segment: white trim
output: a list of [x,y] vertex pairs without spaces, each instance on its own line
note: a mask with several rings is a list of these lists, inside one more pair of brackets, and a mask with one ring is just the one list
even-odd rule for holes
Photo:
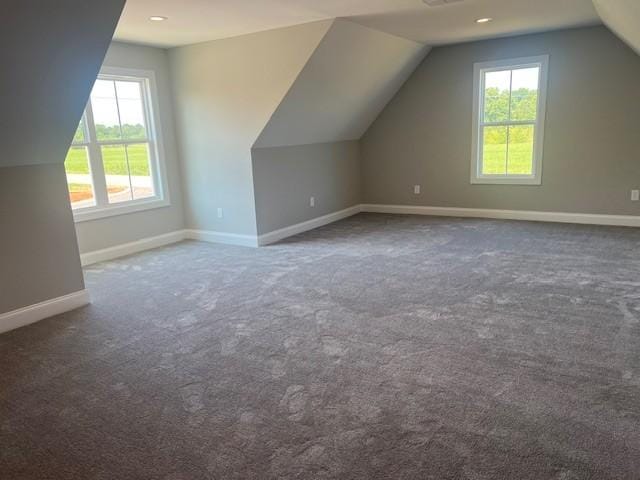
[[[472,134],[472,149],[470,175],[470,184],[540,185],[542,182],[542,168],[548,80],[549,62],[549,55],[536,56],[478,63],[474,63],[473,92]],[[508,69],[515,70],[530,67],[540,67],[538,93],[537,117],[535,121],[527,122],[483,122],[484,102],[484,87],[485,73]],[[533,175],[481,175],[482,163],[483,139],[481,132],[484,125],[534,125]]]
[[187,238],[184,229],[156,236],[149,237],[136,241],[118,245],[108,248],[85,253],[80,255],[82,266],[87,266],[99,262],[106,261],[152,249],[178,242]]
[[262,246],[270,244],[291,236],[320,227],[357,214],[361,211],[361,205],[357,205],[319,217],[260,235],[258,238],[258,245]]
[[156,236],[145,238],[135,241],[81,254],[81,263],[83,267],[96,263],[106,261],[179,242],[186,239],[215,243],[252,247],[263,246],[294,235],[355,215],[362,210],[359,204],[349,208],[264,234],[260,236],[225,232],[191,229],[179,230]]
[[640,227],[640,216],[595,214],[514,210],[483,209],[451,207],[417,206],[405,205],[362,204],[257,236],[224,232],[189,229],[176,231],[100,250],[85,253],[81,255],[82,266],[86,266],[99,262],[106,261],[179,242],[186,239],[215,243],[252,247],[264,246],[294,235],[320,227],[354,215],[361,212],[442,216],[499,219],[600,225]]
[[28,306],[5,313],[0,314],[0,333],[6,332],[26,325],[34,323],[46,318],[79,308],[90,303],[90,298],[88,290],[84,289],[83,290]]
[[160,199],[156,197],[128,201],[121,204],[114,204],[109,207],[87,207],[73,211],[74,222],[77,223],[105,218],[112,216],[116,216],[171,206],[168,199]]
[[253,247],[258,247],[258,240],[256,235],[237,234],[233,233],[214,231],[187,229],[185,232],[185,238],[195,240],[213,243],[217,243]]
[[591,214],[560,212],[484,209],[449,207],[417,206],[403,205],[362,204],[362,212],[402,214],[481,218],[549,222],[634,227],[640,227],[640,216],[624,215]]
[[82,267],[87,266],[100,262],[112,260],[125,256],[157,248],[179,242],[188,239],[216,243],[237,245],[253,247],[258,247],[257,235],[245,235],[223,232],[188,229],[183,230],[179,230],[156,236],[144,238],[139,240],[99,250],[88,252],[80,255]]

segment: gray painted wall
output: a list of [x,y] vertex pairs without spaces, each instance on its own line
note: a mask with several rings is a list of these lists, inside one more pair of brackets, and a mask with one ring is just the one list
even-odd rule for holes
[[[428,51],[423,45],[365,27],[343,19],[336,19],[309,59],[255,143],[252,152],[254,190],[258,233],[262,234],[347,208],[360,203],[361,196],[359,150],[357,141],[405,81]],[[310,196],[315,197],[316,207],[310,207]]]
[[[355,141],[338,142],[308,145],[259,148],[253,148],[253,170],[258,230],[258,234],[262,234],[347,208],[359,204],[361,197],[360,181],[361,177],[359,143]],[[315,207],[310,207],[310,196],[315,197]]]
[[84,289],[76,236],[69,201],[63,161],[123,7],[124,0],[106,0],[99,2],[87,2],[83,0],[63,0],[52,2],[33,0],[4,0],[0,17],[0,56],[0,65],[7,66],[0,75],[0,144],[2,148],[0,165],[0,313],[9,311]]
[[169,206],[95,220],[76,223],[79,248],[81,253],[102,249],[148,237],[159,235],[184,228],[183,204],[180,174],[173,119],[167,51],[163,49],[114,42],[109,46],[103,66],[134,68],[154,71],[158,93],[160,128],[164,150],[170,202]]
[[49,163],[62,163],[64,159],[124,4],[124,0],[106,0],[90,2],[83,0],[57,0],[53,2],[38,0],[3,0],[0,10],[0,63],[3,67],[0,76],[0,144],[2,148],[0,167]]
[[81,290],[84,286],[71,211],[69,206],[67,186],[63,163],[0,168],[0,313],[6,312]]
[[[331,24],[329,20],[172,49],[169,54],[177,129],[184,182],[186,225],[190,228],[252,235],[256,233],[256,222],[251,159],[251,147],[312,53]],[[224,208],[224,218],[216,218],[217,207]]]
[[344,19],[337,19],[333,23],[260,135],[254,146],[260,147],[309,144],[359,139],[384,107],[410,75],[429,50],[424,45],[362,26]]
[[[370,203],[575,212],[640,215],[640,202],[630,202],[630,188],[640,188],[640,140],[638,118],[640,110],[640,58],[604,27],[599,26],[435,48],[419,67],[362,138],[364,202]],[[473,63],[477,62],[542,54],[550,54],[549,85],[542,179],[542,186],[471,185],[469,180],[471,151]],[[422,195],[413,195],[413,184],[422,184]]]

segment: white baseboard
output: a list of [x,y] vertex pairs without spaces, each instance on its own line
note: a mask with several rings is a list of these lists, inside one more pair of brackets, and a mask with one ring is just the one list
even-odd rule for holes
[[400,205],[370,204],[361,204],[257,236],[251,235],[192,229],[180,230],[104,249],[81,254],[81,264],[85,266],[98,262],[109,260],[178,242],[187,239],[226,244],[253,247],[264,246],[294,235],[326,225],[362,212],[481,218],[551,222],[617,226],[640,227],[640,216],[624,215],[589,214],[577,213],[512,210]]
[[123,244],[100,250],[80,254],[82,267],[96,263],[110,260],[178,242],[187,239],[216,243],[252,247],[256,247],[273,243],[284,238],[316,228],[353,215],[361,211],[361,206],[357,205],[349,208],[264,234],[259,236],[206,230],[190,229],[180,230]]
[[82,266],[86,266],[96,263],[110,260],[179,242],[183,240],[188,239],[218,243],[257,247],[257,236],[236,234],[231,233],[189,229],[184,230],[179,230],[156,236],[150,237],[104,249],[85,253],[80,255]]
[[0,333],[6,332],[41,320],[46,318],[78,308],[88,304],[90,300],[89,292],[85,289],[76,292],[32,305],[18,309],[5,313],[0,314]]
[[237,234],[215,231],[195,230],[193,229],[185,230],[185,238],[202,241],[252,247],[264,246],[294,235],[323,226],[353,215],[358,213],[362,210],[360,204],[340,211],[332,213],[303,222],[257,236],[255,235]]
[[224,232],[201,230],[187,229],[189,230],[185,230],[185,238],[193,240],[205,241],[206,242],[227,244],[252,247],[258,247],[258,240],[256,235],[237,234]]
[[361,204],[362,212],[442,216],[484,218],[565,223],[620,226],[640,227],[640,216],[623,215],[590,214],[576,213],[533,211],[487,209],[448,207],[413,206],[404,205]]
[[106,261],[132,254],[178,242],[186,238],[184,230],[179,230],[156,236],[149,237],[136,241],[123,244],[108,248],[85,253],[80,255],[82,267],[99,262]]
[[354,215],[361,211],[361,205],[355,205],[355,206],[306,221],[260,235],[258,238],[258,245],[262,246],[270,244],[291,236],[320,227]]

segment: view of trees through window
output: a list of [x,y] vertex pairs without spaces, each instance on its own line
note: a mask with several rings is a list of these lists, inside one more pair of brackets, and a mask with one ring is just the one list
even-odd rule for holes
[[531,175],[533,171],[533,156],[538,103],[539,67],[485,72],[484,77],[482,132],[483,149],[482,154],[482,175]]
[[[105,194],[110,204],[155,196],[150,166],[150,148],[145,118],[142,85],[140,81],[99,78],[95,84],[90,97],[90,114],[84,115],[74,136],[73,143],[66,157],[65,164],[72,208],[81,208],[96,205],[96,183],[107,186]],[[96,172],[92,172],[91,154],[101,163],[104,174],[104,181],[96,182]],[[93,119],[92,125],[86,125]],[[96,146],[89,149],[91,143]]]

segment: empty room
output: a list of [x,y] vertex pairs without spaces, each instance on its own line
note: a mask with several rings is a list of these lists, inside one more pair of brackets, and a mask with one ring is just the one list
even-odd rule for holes
[[0,14],[0,478],[6,480],[640,480],[640,1],[628,0],[2,0]]

